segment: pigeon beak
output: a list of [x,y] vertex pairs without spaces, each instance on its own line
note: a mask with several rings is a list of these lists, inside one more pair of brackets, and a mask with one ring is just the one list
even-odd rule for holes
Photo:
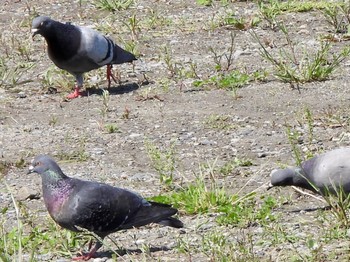
[[269,183],[267,189],[268,190],[269,190],[274,187],[271,183]]
[[30,164],[29,169],[27,173],[28,174],[30,174],[34,172],[34,167],[35,166],[31,165]]
[[35,35],[39,33],[39,29],[36,28],[32,28],[31,30],[32,34],[32,37],[33,39]]

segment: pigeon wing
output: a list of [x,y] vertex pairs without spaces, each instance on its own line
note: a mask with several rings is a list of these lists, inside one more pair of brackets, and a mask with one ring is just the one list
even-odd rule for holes
[[119,230],[121,226],[128,219],[130,215],[136,212],[142,204],[142,198],[132,192],[100,183],[91,182],[78,180],[77,182],[75,193],[72,194],[68,204],[64,211],[67,215],[68,221],[72,226],[76,227],[76,226],[84,228],[101,236],[104,236],[112,232]]

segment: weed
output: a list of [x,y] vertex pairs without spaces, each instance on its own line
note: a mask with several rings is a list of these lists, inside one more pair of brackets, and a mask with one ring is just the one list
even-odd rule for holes
[[234,57],[235,47],[234,43],[236,35],[235,34],[231,32],[230,35],[230,45],[228,49],[221,54],[220,54],[211,47],[210,46],[209,50],[213,55],[214,63],[216,64],[215,69],[218,71],[228,71],[234,63]]
[[57,125],[58,121],[58,117],[56,116],[51,116],[49,121],[49,125],[53,127],[55,127]]
[[247,17],[240,16],[242,17],[237,17],[234,13],[230,13],[226,15],[220,25],[223,26],[231,26],[235,29],[240,30],[247,30],[257,26],[260,22],[261,21],[259,17],[255,16]]
[[9,66],[6,61],[4,57],[0,57],[0,87],[11,88],[15,87],[15,86],[29,81],[31,80],[20,81],[22,82],[19,81],[23,74],[34,66],[34,64],[30,62],[24,62],[16,64],[16,66]]
[[179,63],[175,62],[174,61],[171,50],[168,46],[165,46],[163,50],[163,54],[164,54],[162,57],[163,61],[164,61],[168,71],[169,71],[170,75],[170,77],[174,77],[174,76],[179,74],[181,70],[180,65]]
[[220,89],[223,89],[232,91],[235,98],[238,98],[238,89],[243,87],[248,84],[252,81],[258,80],[262,80],[266,73],[256,72],[250,74],[236,70],[232,70],[227,73],[220,73],[217,75],[213,76],[208,79],[200,80],[195,80],[192,84],[197,87],[213,86]]
[[287,138],[292,148],[293,155],[297,166],[300,166],[303,160],[301,154],[301,152],[298,146],[300,139],[301,135],[299,131],[293,130],[292,129],[288,124],[286,127]]
[[108,133],[115,133],[119,132],[118,133],[120,132],[119,127],[115,124],[105,124],[105,129],[107,132]]
[[211,115],[205,119],[204,124],[210,128],[222,130],[228,130],[235,129],[236,127],[232,122],[232,116],[228,115],[223,115],[213,114]]
[[313,128],[314,124],[313,117],[310,109],[308,108],[306,108],[305,111],[305,115],[307,122],[308,131],[308,135],[309,145],[311,145],[313,141],[314,137],[314,132]]
[[75,151],[67,152],[63,152],[56,155],[56,157],[60,160],[69,161],[69,162],[73,161],[82,162],[86,161],[89,159],[89,155],[83,150],[73,150]]
[[299,58],[297,56],[296,46],[291,39],[287,30],[283,24],[278,24],[287,42],[288,51],[282,48],[279,51],[279,56],[272,55],[262,43],[254,31],[251,31],[251,34],[261,47],[260,52],[261,57],[272,64],[275,70],[274,74],[277,79],[290,84],[293,89],[295,85],[300,92],[299,86],[302,83],[317,81],[323,81],[329,79],[330,75],[339,67],[340,63],[348,57],[350,53],[350,48],[346,47],[338,54],[330,55],[330,43],[321,42],[321,46],[316,52],[311,54],[305,51],[303,57]]
[[140,54],[138,44],[138,42],[134,40],[128,41],[123,40],[124,49],[129,52],[130,52],[136,56],[137,58]]
[[200,5],[207,6],[211,6],[213,1],[211,0],[196,0],[196,3]]
[[[88,160],[89,158],[89,156],[85,149],[85,142],[87,142],[82,137],[78,143],[78,147],[78,148],[71,151],[66,151],[57,153],[55,156],[60,160],[71,162],[83,162]],[[72,143],[76,144],[77,142],[71,138],[67,135],[65,138],[65,143],[70,144],[68,143]]]
[[113,11],[125,10],[129,8],[130,6],[134,4],[134,0],[94,0],[94,5],[99,8],[104,10]]
[[[137,18],[135,14],[133,14],[127,21],[129,22],[123,22],[124,25],[128,28],[131,33],[133,41],[136,41],[137,39],[138,34],[141,30],[140,26],[140,22]],[[134,50],[126,50],[129,51],[136,51]]]
[[283,13],[298,12],[306,12],[312,10],[322,10],[327,8],[331,8],[336,3],[325,1],[298,1],[292,0],[288,1],[272,0],[258,0],[257,5],[258,3],[259,12],[263,19],[266,20],[272,29],[276,29],[278,23],[277,16]]
[[170,145],[168,149],[161,150],[149,140],[145,140],[145,144],[148,155],[152,163],[153,168],[157,171],[159,175],[160,181],[167,189],[172,188],[173,184],[174,175],[176,170],[176,155],[175,144],[173,141]]
[[246,158],[242,158],[242,159],[236,157],[232,160],[227,161],[226,163],[218,168],[218,172],[223,175],[226,176],[230,174],[238,167],[245,167],[253,165],[252,160]]
[[72,86],[71,82],[72,76],[65,71],[60,69],[53,65],[46,70],[42,76],[41,81],[40,81],[43,88],[46,89],[52,88],[54,86],[58,86],[64,90],[68,91],[71,90],[71,86]]
[[124,111],[122,115],[122,119],[130,119],[130,109],[128,109],[125,105]]
[[209,185],[206,184],[203,174],[196,178],[195,182],[167,195],[160,195],[152,198],[152,200],[164,203],[172,203],[182,212],[188,214],[218,213],[219,215],[216,220],[219,224],[226,225],[230,224],[231,225],[245,227],[257,222],[263,224],[274,219],[272,212],[271,214],[272,208],[276,205],[275,200],[271,197],[262,198],[263,202],[258,207],[258,200],[254,192],[250,192],[241,197],[236,194],[228,195],[226,190],[216,184],[215,180],[211,180]]
[[327,203],[331,208],[331,211],[333,215],[341,224],[342,225],[348,228],[349,228],[350,224],[350,215],[348,209],[349,211],[350,205],[350,195],[344,192],[344,190],[342,187],[338,187],[334,184],[330,187],[332,188],[327,188],[323,195],[323,196]]
[[103,118],[105,118],[106,117],[108,112],[109,112],[109,105],[110,99],[110,95],[108,90],[103,90],[102,95],[102,109],[101,107],[100,112]]
[[153,9],[150,9],[150,13],[147,17],[143,24],[144,24],[148,27],[147,28],[155,29],[160,26],[164,26],[172,24],[172,20],[168,17],[166,17],[158,13],[158,11]]

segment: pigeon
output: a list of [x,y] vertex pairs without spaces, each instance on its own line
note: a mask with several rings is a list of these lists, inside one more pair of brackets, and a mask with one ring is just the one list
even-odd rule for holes
[[271,171],[271,187],[276,186],[297,186],[314,192],[321,195],[330,195],[328,194],[336,195],[340,193],[347,195],[350,193],[350,148],[344,148],[346,147],[332,150],[312,158],[302,163],[300,167],[293,167]]
[[[41,175],[42,181],[43,198],[46,207],[53,220],[62,227],[69,230],[77,232],[83,229],[94,233],[102,240],[109,234],[121,230],[135,228],[146,225],[151,223],[155,223],[176,228],[183,228],[183,223],[172,215],[177,214],[177,209],[173,208],[169,205],[148,201],[132,191],[97,182],[87,181],[69,177],[64,174],[58,164],[50,157],[46,155],[39,155],[33,159],[28,173],[37,173]],[[76,260],[88,260],[93,257],[98,249],[103,245],[98,239],[96,243],[88,253],[73,259]]]
[[77,26],[70,23],[62,23],[45,16],[38,16],[32,20],[32,29],[33,37],[38,34],[42,35],[46,40],[48,47],[48,53],[49,57],[57,67],[67,71],[75,77],[77,82],[73,93],[69,94],[67,98],[72,99],[79,97],[84,94],[80,90],[83,85],[83,74],[94,69],[107,65],[107,71],[108,89],[111,83],[111,77],[116,83],[117,81],[111,70],[113,64],[120,64],[130,62],[137,60],[133,54],[123,49],[117,45],[109,38],[90,28]]

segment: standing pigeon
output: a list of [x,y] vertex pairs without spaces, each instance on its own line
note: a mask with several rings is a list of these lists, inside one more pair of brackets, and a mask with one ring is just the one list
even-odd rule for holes
[[295,167],[277,170],[272,172],[271,177],[271,186],[296,186],[313,191],[313,192],[324,195],[329,194],[345,193],[346,195],[350,193],[350,148],[339,148],[314,157],[302,163],[301,167]]
[[[47,155],[40,155],[35,157],[29,169],[29,173],[37,173],[41,175],[42,181],[43,196],[46,207],[52,219],[62,227],[74,231],[79,231],[79,227],[95,233],[102,239],[109,234],[120,230],[143,226],[152,223],[156,223],[177,228],[183,227],[183,223],[172,216],[178,211],[168,205],[147,201],[137,194],[127,190],[115,187],[102,183],[86,181],[66,176],[55,161]],[[97,239],[97,243],[90,249],[89,253],[74,259],[82,259],[87,260],[94,256],[95,252],[103,245]]]
[[111,77],[116,83],[116,80],[111,70],[113,64],[120,64],[136,60],[135,56],[113,43],[113,41],[100,33],[89,28],[76,26],[69,23],[61,23],[44,16],[40,16],[33,19],[32,26],[33,37],[37,34],[42,35],[46,40],[48,47],[48,53],[49,57],[54,63],[58,67],[67,71],[75,76],[77,84],[73,93],[67,96],[70,100],[82,95],[80,89],[83,85],[83,74],[94,69],[107,65],[107,70],[108,88],[110,87],[111,81]]

